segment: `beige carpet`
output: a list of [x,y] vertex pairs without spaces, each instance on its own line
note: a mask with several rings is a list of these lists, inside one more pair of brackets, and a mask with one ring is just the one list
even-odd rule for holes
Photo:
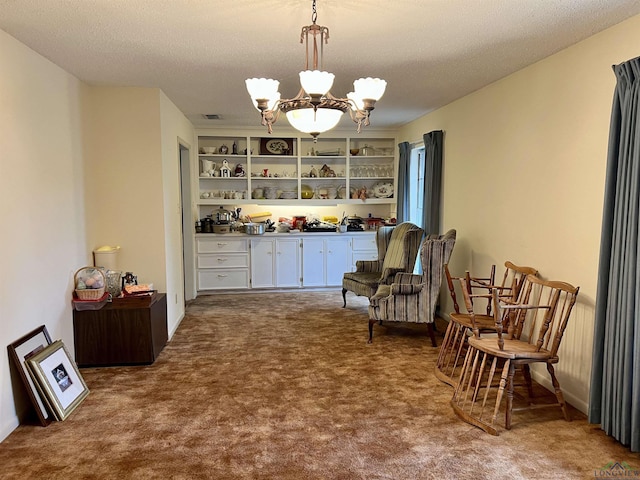
[[339,291],[202,296],[191,304],[175,336],[153,366],[81,369],[91,394],[67,420],[46,427],[22,425],[0,445],[0,478],[15,479],[361,479],[592,479],[610,461],[640,466],[640,458],[591,425],[576,411],[574,422],[564,422],[559,409],[543,409],[531,414],[515,413],[513,429],[494,437],[457,419],[449,404],[452,388],[437,381],[433,373],[437,350],[432,348],[424,326],[407,325],[375,326],[374,345],[367,345],[366,300],[350,296],[344,310]]

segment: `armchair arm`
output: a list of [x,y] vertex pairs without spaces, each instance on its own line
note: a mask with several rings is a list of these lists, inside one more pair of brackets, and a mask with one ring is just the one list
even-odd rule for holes
[[371,273],[380,271],[381,264],[379,260],[357,260],[356,263],[356,272]]
[[390,295],[415,295],[419,293],[424,287],[424,283],[417,284],[399,283],[391,283],[391,290]]

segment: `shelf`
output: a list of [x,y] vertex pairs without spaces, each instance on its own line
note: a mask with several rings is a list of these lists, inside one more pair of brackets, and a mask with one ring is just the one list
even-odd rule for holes
[[389,198],[369,198],[364,201],[357,199],[266,199],[200,199],[198,203],[201,206],[239,205],[275,205],[316,206],[326,206],[342,204],[353,204],[357,205],[376,204],[386,204],[395,203],[395,197]]
[[[227,192],[241,192],[245,198],[234,199],[214,197],[196,199],[197,206],[230,205],[267,205],[330,206],[340,204],[395,204],[395,198],[341,199],[257,199],[249,198],[255,189],[273,187],[285,191],[298,191],[304,184],[314,189],[335,187],[346,193],[355,188],[366,188],[369,192],[378,183],[391,183],[395,189],[396,152],[396,139],[392,137],[335,137],[323,136],[316,142],[305,136],[284,136],[281,140],[289,142],[291,154],[262,154],[266,137],[249,135],[245,136],[225,133],[219,135],[213,132],[197,132],[198,152],[227,145],[229,153],[198,153],[199,163],[204,164],[208,160],[216,164],[214,169],[219,169],[223,159],[228,160],[232,175],[235,164],[242,164],[247,175],[243,177],[219,177],[197,176],[199,190],[197,196],[208,193],[218,195]],[[308,177],[312,167],[319,173],[325,164],[332,176]],[[237,146],[239,154],[230,153],[234,142]],[[360,149],[359,155],[351,155],[350,150],[356,148]],[[331,155],[318,155],[318,152],[336,153]],[[277,176],[260,176],[264,172]],[[369,155],[361,155],[367,148]]]

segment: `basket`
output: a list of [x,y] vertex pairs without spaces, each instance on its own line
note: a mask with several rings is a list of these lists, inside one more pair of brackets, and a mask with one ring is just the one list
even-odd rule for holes
[[[79,268],[74,275],[74,279],[75,293],[79,300],[98,300],[102,298],[105,292],[106,278],[102,270],[92,266]],[[78,288],[79,284],[84,284],[87,288]]]

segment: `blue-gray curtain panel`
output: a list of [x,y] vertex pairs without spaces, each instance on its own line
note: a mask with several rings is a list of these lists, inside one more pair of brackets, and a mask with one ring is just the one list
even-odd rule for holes
[[396,217],[398,223],[408,221],[410,212],[409,207],[409,188],[408,188],[410,180],[409,175],[410,171],[409,166],[411,151],[411,146],[409,142],[403,142],[398,144],[399,150],[399,163],[397,187],[396,197],[397,205]]
[[440,233],[441,189],[442,191],[442,168],[443,146],[443,131],[437,130],[423,135],[425,150],[424,194],[423,223],[422,225],[426,234],[435,234]]
[[617,80],[613,103],[609,140],[596,304],[593,357],[589,409],[589,422],[601,424],[601,428],[633,451],[640,451],[640,269],[638,263],[640,244],[638,234],[640,216],[640,57],[613,67]]

